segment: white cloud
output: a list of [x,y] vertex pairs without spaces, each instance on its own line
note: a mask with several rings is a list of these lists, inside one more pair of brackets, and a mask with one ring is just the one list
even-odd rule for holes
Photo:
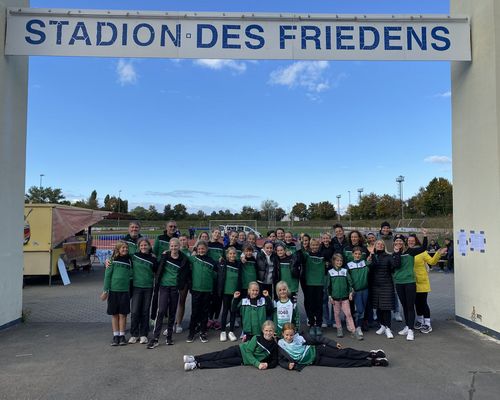
[[298,61],[300,62],[295,62],[287,67],[281,68],[271,72],[269,82],[269,84],[287,86],[290,88],[301,87],[312,93],[320,93],[329,89],[330,85],[328,79],[323,76],[323,74],[329,66],[328,61]]
[[118,83],[122,86],[129,84],[136,84],[138,76],[132,61],[127,61],[120,59],[117,65],[116,70],[118,77]]
[[253,199],[260,198],[260,196],[249,194],[228,194],[211,192],[195,190],[175,190],[169,192],[147,191],[145,194],[149,196],[171,197],[178,198],[194,198],[200,196],[223,198],[246,199]]
[[434,94],[434,97],[447,98],[451,97],[451,91],[447,91],[445,92],[436,94],[435,96]]
[[239,62],[234,60],[212,59],[199,59],[194,61],[194,64],[203,67],[215,70],[229,69],[237,73],[244,73],[247,68],[246,62]]
[[424,159],[424,162],[438,164],[449,164],[453,161],[447,156],[442,156],[432,155],[434,156],[430,156]]

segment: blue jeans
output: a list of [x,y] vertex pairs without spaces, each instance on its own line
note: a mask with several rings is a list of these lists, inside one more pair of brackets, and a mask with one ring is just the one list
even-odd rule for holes
[[354,297],[354,301],[356,309],[356,317],[355,324],[356,322],[356,327],[361,327],[364,319],[364,316],[368,301],[368,289],[363,289],[365,290],[356,291]]

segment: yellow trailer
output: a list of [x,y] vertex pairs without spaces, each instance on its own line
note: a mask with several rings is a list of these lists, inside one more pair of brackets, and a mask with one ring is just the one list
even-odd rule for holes
[[57,204],[25,204],[24,220],[25,218],[24,233],[24,276],[33,275],[42,275],[49,276],[49,284],[52,277],[59,274],[58,263],[61,258],[64,262],[68,271],[85,263],[90,264],[91,244],[91,226],[104,218],[109,212],[99,211]]

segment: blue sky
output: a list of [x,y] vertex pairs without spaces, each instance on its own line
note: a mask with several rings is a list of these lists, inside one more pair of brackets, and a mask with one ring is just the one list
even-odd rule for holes
[[[357,188],[363,187],[365,192],[397,194],[396,176],[405,175],[404,197],[410,197],[437,175],[451,180],[451,87],[449,62],[349,62],[237,61],[47,57],[31,57],[30,62],[26,187],[39,184],[40,174],[44,174],[43,185],[61,188],[69,200],[85,199],[95,188],[102,203],[105,194],[122,195],[131,206],[155,204],[161,212],[165,204],[183,203],[191,210],[240,210],[243,205],[259,206],[263,200],[274,199],[287,211],[297,202],[309,203],[328,200],[336,205],[336,195],[341,194],[341,209],[347,207],[349,190],[353,204],[357,199]],[[185,11],[228,11],[390,14],[448,14],[449,0],[387,1],[200,1],[89,1],[31,0],[31,7],[61,8]]]

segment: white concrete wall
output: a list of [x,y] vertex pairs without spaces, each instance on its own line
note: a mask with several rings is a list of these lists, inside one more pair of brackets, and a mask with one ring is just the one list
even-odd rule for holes
[[0,0],[0,220],[3,226],[0,235],[0,327],[7,325],[21,318],[22,306],[23,232],[23,226],[26,144],[27,87],[28,75],[28,57],[4,57],[5,25],[5,7],[12,6],[28,6],[28,0]]
[[486,250],[484,254],[468,251],[466,256],[460,256],[455,240],[455,292],[456,316],[489,329],[500,332],[500,150],[499,143],[500,127],[499,123],[500,105],[500,2],[496,0],[451,0],[451,14],[463,14],[471,16],[472,36],[472,63],[452,63],[452,105],[453,151],[454,226],[455,238],[458,230],[484,230],[487,239]]

